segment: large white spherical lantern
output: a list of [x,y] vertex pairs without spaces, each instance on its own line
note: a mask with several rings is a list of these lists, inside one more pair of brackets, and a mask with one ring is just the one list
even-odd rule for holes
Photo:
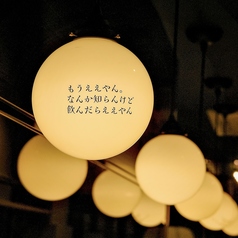
[[151,81],[148,73],[142,63],[133,53],[123,46],[112,40],[98,37],[83,37],[66,44],[54,51],[45,61],[40,68],[35,79],[32,92],[32,100],[33,112],[37,123],[40,129],[47,139],[56,147],[65,153],[78,158],[92,160],[106,159],[122,152],[129,148],[141,137],[148,125],[152,114],[153,106],[153,90]]
[[34,196],[41,199],[49,201],[55,201],[64,199],[75,193],[83,184],[86,178],[88,170],[88,165],[87,161],[72,157],[60,151],[53,146],[42,136],[38,135],[30,139],[24,146],[20,152],[17,165],[17,170],[20,181],[26,190]]
[[202,184],[205,176],[206,170],[204,157],[201,151],[196,144],[184,136],[168,134],[166,135],[160,135],[152,139],[145,144],[140,151],[137,158],[135,167],[136,175],[139,184],[145,194],[156,201],[164,204],[173,205],[189,198],[195,194]]
[[199,221],[202,226],[210,230],[212,230],[216,231],[221,230],[227,225],[233,221],[236,217],[238,213],[237,209],[237,205],[233,198],[228,194],[225,192],[224,191],[223,199],[221,204],[214,214],[213,213],[210,217],[200,220],[202,221]]
[[104,214],[110,217],[118,218],[126,216],[130,214],[135,206],[138,202],[141,196],[141,191],[139,187],[133,183],[108,170],[101,173],[96,179],[93,184],[92,191],[92,196],[95,206]]
[[238,236],[238,214],[235,219],[230,223],[223,228],[222,231],[226,234],[230,236]]
[[149,198],[147,195],[143,194],[139,202],[133,210],[131,214],[134,220],[139,224],[146,227],[154,227],[159,225],[160,224],[165,224],[166,222],[166,205],[164,204],[159,203]]
[[196,194],[187,200],[183,202],[176,204],[175,205],[176,210],[184,217],[190,220],[194,221],[198,221],[202,219],[206,218],[210,216],[217,210],[221,203],[223,198],[223,188],[221,184],[217,178],[212,174],[208,172],[205,174],[205,178],[202,185],[196,193]]

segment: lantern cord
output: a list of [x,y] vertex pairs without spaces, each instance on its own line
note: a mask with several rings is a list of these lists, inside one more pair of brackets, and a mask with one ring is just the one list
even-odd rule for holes
[[19,112],[33,121],[35,121],[35,119],[33,115],[21,108],[11,102],[0,96],[0,101],[1,101],[11,107],[15,110]]
[[42,133],[35,127],[13,116],[1,110],[0,111],[0,115],[1,115],[7,118],[20,125],[39,135],[42,135]]
[[177,76],[178,67],[177,58],[177,50],[178,34],[179,16],[179,0],[175,0],[175,9],[174,24],[174,28],[173,45],[173,77],[174,83],[172,83],[171,94],[171,116],[173,115],[176,107],[176,94]]
[[199,115],[198,127],[201,128],[202,128],[203,124],[203,119],[204,101],[204,90],[205,72],[206,55],[208,43],[205,41],[201,41],[200,44],[202,54],[201,65],[201,75],[200,90],[199,107]]
[[[105,170],[108,170],[116,174],[132,183],[138,186],[138,183],[121,174],[122,173],[119,173],[106,165],[103,163],[99,161],[95,160],[89,160],[90,163],[94,164],[99,167]],[[121,169],[120,166],[119,168]]]
[[[37,128],[5,112],[1,110],[0,111],[0,115],[4,116],[5,118],[9,119],[14,122],[37,134],[39,135],[43,135],[41,131]],[[34,116],[28,112],[24,110],[16,105],[0,96],[0,101],[4,102],[6,104],[11,107],[15,110],[19,112],[23,115],[27,117],[33,121],[35,121]],[[94,161],[90,160],[88,161],[96,165],[101,168],[106,169],[104,170],[109,170],[118,175],[137,185],[139,185],[134,181],[132,180],[110,168],[106,165],[102,163],[99,161]],[[117,165],[109,161],[106,162],[112,165],[122,171],[133,177],[135,177],[133,174],[129,172]]]
[[135,177],[135,175],[134,174],[129,172],[129,171],[126,170],[114,163],[110,161],[106,161],[107,163],[112,165],[116,167],[117,168],[118,168],[129,175]]

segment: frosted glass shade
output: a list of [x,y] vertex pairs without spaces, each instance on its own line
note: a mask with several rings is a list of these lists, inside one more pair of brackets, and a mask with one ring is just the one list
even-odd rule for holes
[[132,214],[133,219],[139,224],[146,227],[154,227],[159,225],[160,224],[165,224],[166,222],[166,205],[164,204],[159,203],[149,198],[147,195],[143,194],[139,202],[133,210],[131,216]]
[[206,170],[204,157],[198,146],[189,139],[183,136],[167,134],[168,135],[160,135],[152,139],[145,144],[140,151],[137,157],[135,168],[137,180],[141,188],[147,196],[156,201],[164,204],[171,205],[181,202],[193,196],[199,189],[203,182]]
[[17,164],[17,170],[20,181],[27,191],[37,198],[50,201],[62,200],[70,196],[80,188],[85,181],[88,170],[88,162],[68,155],[60,151],[53,146],[42,136],[38,135],[30,139],[24,146],[20,152]]
[[112,40],[95,37],[83,37],[75,40],[62,46],[52,53],[45,61],[40,68],[35,78],[32,93],[32,100],[33,112],[37,123],[44,136],[57,148],[65,153],[78,158],[90,160],[97,160],[109,158],[123,152],[130,147],[141,137],[148,125],[152,114],[154,98],[152,84],[149,75],[147,71],[139,59],[130,51],[126,48]]
[[222,231],[226,234],[230,236],[238,236],[238,214],[235,219],[223,228]]
[[116,174],[108,170],[101,173],[96,179],[93,184],[92,191],[92,196],[94,203],[99,210],[104,214],[110,217],[118,218],[126,216],[130,214],[135,206],[138,202],[141,196],[141,192],[140,187],[130,182]]
[[206,172],[204,181],[203,182],[201,186],[194,196],[183,202],[179,203],[175,205],[176,210],[184,217],[190,220],[194,221],[198,221],[202,219],[206,218],[210,216],[217,210],[221,203],[223,198],[223,188],[221,184],[217,178],[212,174],[208,172]]
[[225,192],[224,191],[223,199],[221,204],[215,213],[209,217],[201,220],[200,223],[203,227],[207,228],[207,229],[216,231],[221,230],[235,219],[238,213],[237,209],[237,205],[233,198],[228,194]]

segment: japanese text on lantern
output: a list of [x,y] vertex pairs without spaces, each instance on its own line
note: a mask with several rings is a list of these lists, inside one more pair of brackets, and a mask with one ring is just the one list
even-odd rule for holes
[[67,113],[70,114],[110,114],[131,115],[132,113],[132,106],[134,97],[123,94],[123,90],[117,88],[117,85],[85,85],[79,84],[77,85],[69,85],[68,88],[67,102],[68,100]]

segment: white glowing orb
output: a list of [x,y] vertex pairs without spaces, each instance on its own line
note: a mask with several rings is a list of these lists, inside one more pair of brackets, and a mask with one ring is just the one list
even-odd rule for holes
[[200,223],[203,227],[207,228],[207,229],[216,231],[221,230],[231,223],[237,216],[238,215],[237,206],[236,202],[234,200],[228,193],[224,192],[223,197],[222,203],[221,204],[214,214],[213,214],[209,217],[201,220]]
[[118,218],[126,216],[130,214],[135,206],[138,202],[141,196],[141,191],[139,186],[108,170],[103,172],[98,176],[94,182],[92,189],[92,196],[94,203],[99,210],[104,214],[110,217]]
[[205,174],[205,178],[202,185],[196,193],[196,194],[187,200],[183,202],[176,204],[175,205],[176,210],[184,217],[190,220],[197,221],[206,218],[210,216],[217,210],[221,203],[223,198],[223,188],[219,180],[212,174],[208,172]]
[[139,202],[133,210],[131,216],[132,214],[133,219],[139,224],[146,227],[154,227],[159,225],[160,224],[165,224],[166,222],[166,205],[164,204],[159,203],[151,199],[146,195],[145,196],[144,192]]
[[53,146],[42,136],[38,135],[29,140],[24,146],[19,154],[17,166],[17,170],[20,181],[26,190],[34,196],[43,200],[52,201],[65,199],[75,193],[83,184],[86,178],[88,170],[88,162],[68,155],[60,151]]
[[236,217],[236,218],[222,229],[222,231],[226,234],[230,236],[238,236],[238,213]]
[[145,144],[140,151],[137,158],[135,168],[137,180],[141,188],[147,196],[156,201],[164,204],[171,205],[184,201],[194,195],[199,189],[203,182],[206,170],[205,162],[203,154],[196,144],[184,136],[167,134],[169,135],[160,135],[152,139]]
[[94,160],[105,159],[116,155],[126,150],[130,147],[139,139],[146,129],[150,120],[152,114],[154,98],[152,84],[149,75],[147,71],[141,62],[131,51],[114,41],[109,39],[94,37],[83,37],[66,44],[54,51],[45,61],[40,68],[36,76],[33,87],[32,96],[32,100],[33,112],[37,123],[44,136],[56,147],[60,150],[69,155],[83,159]]

